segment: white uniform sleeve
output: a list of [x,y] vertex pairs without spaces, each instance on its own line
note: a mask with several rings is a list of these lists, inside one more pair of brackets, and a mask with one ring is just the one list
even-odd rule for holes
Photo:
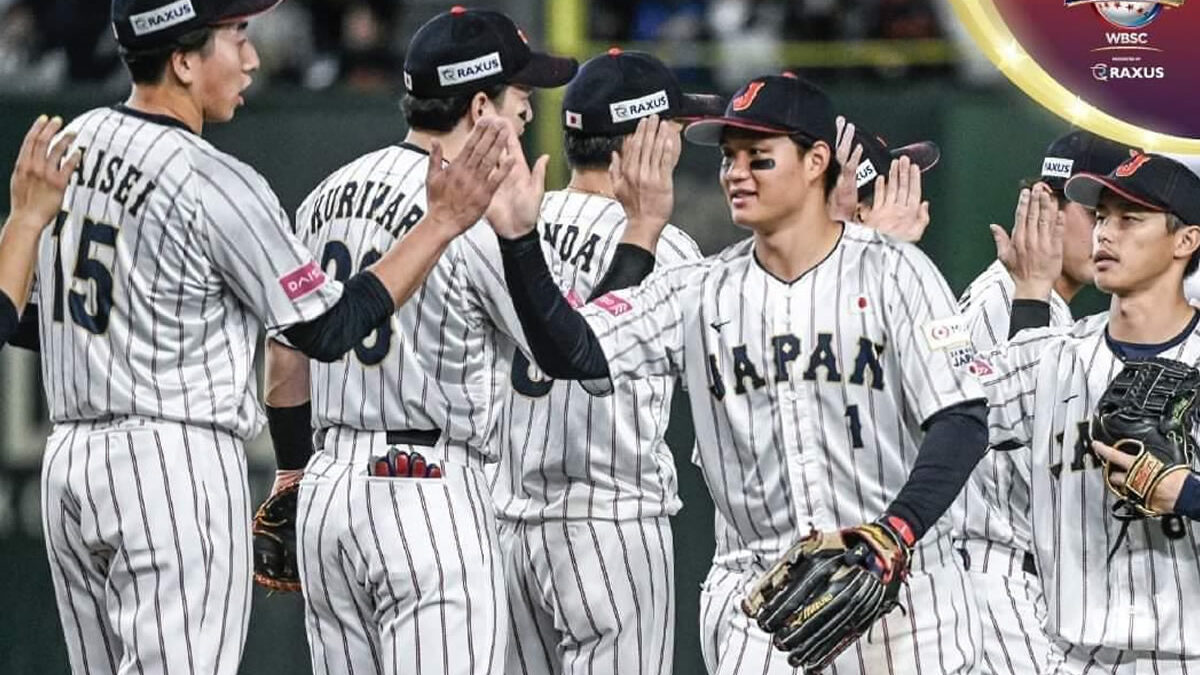
[[1031,441],[1035,411],[1037,385],[1043,359],[1051,359],[1056,363],[1064,344],[1064,334],[1071,329],[1065,327],[1048,327],[1023,331],[1011,341],[993,350],[978,354],[970,368],[979,378],[989,401],[989,441],[992,446],[1027,446]]
[[231,158],[203,152],[195,162],[198,204],[196,227],[208,255],[216,268],[235,293],[270,330],[312,320],[326,312],[341,297],[342,285],[327,277],[313,256],[292,233],[287,216],[266,181],[252,169]]
[[975,348],[981,351],[990,350],[1007,341],[1010,326],[1013,294],[1010,281],[1006,274],[997,274],[994,269],[990,267],[972,282],[960,300],[959,306],[965,320]]
[[458,261],[469,282],[466,291],[475,314],[488,320],[502,333],[510,338],[523,353],[529,356],[530,350],[506,284],[498,240],[491,226],[482,220],[453,242],[450,247],[458,249],[446,253],[458,256]]
[[638,286],[607,293],[584,306],[580,311],[600,342],[608,362],[610,376],[615,380],[621,378],[634,379],[684,373],[684,307],[690,303],[686,295],[694,267],[689,265],[672,267],[654,272]]
[[655,253],[656,262],[655,269],[661,269],[672,266],[695,261],[703,257],[698,245],[687,233],[673,225],[668,224],[660,237]]
[[890,337],[898,354],[906,400],[922,422],[941,410],[966,401],[984,399],[980,384],[968,369],[975,353],[966,324],[942,275],[924,253],[913,245],[898,245],[884,285],[885,310],[891,331]]

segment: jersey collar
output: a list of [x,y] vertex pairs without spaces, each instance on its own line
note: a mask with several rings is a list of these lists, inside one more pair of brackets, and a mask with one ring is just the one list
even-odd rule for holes
[[132,108],[122,103],[111,106],[117,112],[162,125],[174,127],[181,129],[189,133],[194,133],[188,125],[176,118],[166,115],[150,113]]

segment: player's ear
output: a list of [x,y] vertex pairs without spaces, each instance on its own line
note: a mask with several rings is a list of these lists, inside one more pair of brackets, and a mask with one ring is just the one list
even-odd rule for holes
[[824,174],[832,159],[832,151],[829,145],[822,141],[818,141],[804,153],[802,160],[805,172],[810,180],[817,179],[823,179]]
[[1189,260],[1192,256],[1200,247],[1200,226],[1188,225],[1181,228],[1175,232],[1175,247],[1174,256],[1178,259]]
[[201,56],[200,51],[180,50],[173,51],[167,62],[168,77],[173,75],[175,79],[185,86],[194,83]]
[[492,101],[485,92],[480,91],[472,95],[471,101],[468,113],[472,128],[481,116],[491,113],[495,113],[496,111]]

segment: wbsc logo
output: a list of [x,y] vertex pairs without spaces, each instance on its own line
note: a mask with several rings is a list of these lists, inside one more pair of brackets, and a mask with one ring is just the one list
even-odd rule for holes
[[1081,5],[1092,5],[1100,16],[1111,25],[1126,30],[1136,30],[1144,28],[1161,16],[1164,8],[1175,8],[1183,5],[1184,0],[1065,0],[1065,6],[1070,7]]

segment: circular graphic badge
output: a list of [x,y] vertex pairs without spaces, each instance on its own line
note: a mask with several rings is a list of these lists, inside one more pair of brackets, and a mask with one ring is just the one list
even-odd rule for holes
[[989,58],[1020,88],[1051,111],[1077,125],[1113,139],[1151,151],[1200,154],[1200,66],[1200,0],[952,0],[959,18]]

